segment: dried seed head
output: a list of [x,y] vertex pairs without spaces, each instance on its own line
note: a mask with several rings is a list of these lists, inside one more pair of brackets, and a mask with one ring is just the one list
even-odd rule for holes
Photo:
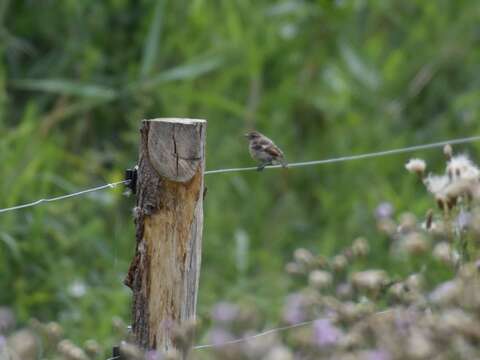
[[372,291],[378,290],[384,286],[388,281],[388,277],[387,273],[383,270],[365,270],[367,271],[357,272],[352,274],[351,279],[352,285],[359,290]]
[[369,250],[369,245],[367,240],[363,237],[359,237],[354,240],[351,248],[352,252],[355,257],[363,257],[367,255],[368,255],[370,248]]
[[452,158],[453,154],[453,149],[451,145],[450,144],[446,144],[443,149],[443,152],[447,160],[450,160]]
[[451,333],[459,333],[470,337],[471,336],[475,338],[480,339],[480,328],[474,317],[459,308],[453,309],[447,309],[442,312],[439,320],[443,328],[447,331]]
[[446,172],[450,180],[457,180],[461,179],[466,180],[478,180],[480,173],[480,171],[467,155],[463,154],[451,158],[451,159],[447,164]]
[[417,226],[417,219],[415,215],[413,213],[409,212],[405,212],[400,215],[399,226],[399,231],[403,233],[406,233],[414,230]]
[[335,272],[339,272],[343,271],[347,267],[348,263],[347,257],[342,254],[339,255],[336,255],[332,260],[331,266],[332,268]]
[[309,273],[309,284],[314,288],[320,290],[328,287],[332,284],[332,280],[333,280],[332,276],[329,272],[321,270],[315,270]]
[[303,248],[300,248],[295,250],[294,254],[294,258],[297,263],[304,266],[308,268],[312,266],[315,262],[315,258],[312,253],[308,250]]
[[425,281],[424,277],[421,273],[416,273],[409,276],[408,277],[405,282],[408,287],[414,291],[419,291],[423,288]]
[[405,300],[405,295],[408,291],[408,286],[402,282],[398,282],[390,286],[388,290],[388,294],[394,299],[398,301],[402,301]]
[[290,275],[301,275],[305,274],[303,267],[301,267],[298,263],[294,262],[288,262],[285,267],[285,271]]
[[69,340],[63,340],[58,344],[57,349],[59,353],[61,353],[66,360],[88,360],[88,356],[87,355],[83,350],[74,344]]
[[16,320],[15,316],[13,312],[10,308],[1,306],[3,307],[0,307],[0,334],[5,333],[6,333],[15,327],[16,321]]
[[294,356],[290,350],[287,347],[280,345],[273,347],[264,358],[263,356],[262,359],[267,360],[294,360]]
[[336,288],[336,293],[337,297],[344,300],[347,299],[351,299],[353,295],[353,289],[351,284],[349,283],[340,283]]
[[447,264],[451,263],[452,257],[452,249],[449,243],[445,242],[441,242],[437,244],[436,244],[433,250],[432,254],[434,258],[442,262]]
[[97,341],[93,339],[88,339],[84,344],[84,348],[87,353],[90,357],[95,358],[99,356],[99,355],[102,351],[102,349],[100,345]]
[[[38,359],[40,356],[40,350],[38,340],[36,335],[32,331],[28,330],[19,330],[8,337],[7,341],[9,346],[12,350],[18,357],[18,359]],[[7,353],[7,359],[9,356]],[[17,359],[17,357],[14,358]]]
[[426,163],[423,159],[412,158],[406,163],[405,167],[409,172],[414,173],[415,173],[421,177],[423,177],[423,175],[426,169]]
[[405,348],[409,358],[414,359],[427,359],[431,358],[434,352],[435,347],[427,336],[419,329],[414,329],[410,331],[410,335],[407,340],[407,343]]
[[418,233],[414,232],[407,235],[402,239],[401,238],[400,248],[408,254],[411,255],[419,255],[423,254],[428,251],[430,246],[429,241],[425,237]]
[[442,175],[441,176],[435,175],[431,175],[431,174],[426,178],[424,179],[424,183],[427,188],[428,191],[437,197],[444,196],[444,192],[446,188],[450,182],[448,176]]
[[45,331],[47,339],[52,343],[56,343],[60,340],[63,335],[63,329],[59,323],[55,322],[49,322],[45,327]]
[[462,290],[462,283],[458,280],[452,280],[440,284],[429,294],[429,298],[432,303],[436,305],[446,305],[454,303],[460,295]]
[[389,236],[391,236],[395,233],[397,229],[397,225],[396,224],[393,220],[389,219],[381,219],[381,220],[377,222],[377,228],[380,232],[385,234]]

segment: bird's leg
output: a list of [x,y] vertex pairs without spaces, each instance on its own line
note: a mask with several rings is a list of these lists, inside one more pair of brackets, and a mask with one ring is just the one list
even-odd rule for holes
[[263,171],[263,170],[265,167],[273,164],[272,160],[268,161],[266,161],[261,164],[257,167],[257,171]]

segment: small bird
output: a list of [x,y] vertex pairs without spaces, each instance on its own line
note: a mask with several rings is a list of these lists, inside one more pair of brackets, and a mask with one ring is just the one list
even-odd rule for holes
[[249,151],[252,158],[260,163],[256,170],[261,171],[268,165],[272,165],[275,163],[279,163],[285,168],[287,167],[287,163],[285,159],[282,151],[274,144],[272,140],[260,133],[256,131],[251,131],[245,134],[245,136],[249,141]]

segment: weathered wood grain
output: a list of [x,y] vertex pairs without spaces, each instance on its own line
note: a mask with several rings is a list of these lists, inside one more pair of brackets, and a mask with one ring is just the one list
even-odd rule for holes
[[203,217],[203,195],[204,181],[206,121],[187,119],[157,119],[142,121],[138,168],[137,201],[134,211],[136,227],[136,252],[124,283],[133,290],[132,329],[138,345],[150,349],[169,349],[172,345],[172,330],[174,325],[195,318],[196,305],[200,272]]

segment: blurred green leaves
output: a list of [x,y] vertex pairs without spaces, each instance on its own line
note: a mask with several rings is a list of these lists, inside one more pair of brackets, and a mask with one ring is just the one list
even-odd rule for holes
[[[175,116],[208,119],[207,169],[252,165],[242,133],[252,126],[272,137],[285,152],[289,161],[302,161],[381,150],[479,133],[480,95],[478,5],[475,0],[429,2],[292,0],[226,1],[81,1],[0,1],[0,162],[5,165],[0,180],[0,208],[122,179],[123,170],[136,162],[139,122],[144,118]],[[209,189],[205,204],[205,233],[199,308],[201,317],[212,303],[225,298],[237,301],[256,299],[268,318],[277,318],[278,304],[290,283],[283,275],[283,264],[299,245],[328,256],[361,234],[369,237],[378,262],[388,262],[384,242],[375,232],[371,214],[377,203],[388,199],[400,213],[408,210],[422,215],[433,203],[404,171],[407,154],[386,158],[278,172],[227,174],[206,178]],[[30,317],[61,318],[71,336],[84,339],[94,333],[99,340],[112,341],[110,322],[113,316],[129,316],[128,292],[121,283],[134,249],[133,222],[130,215],[135,199],[122,197],[120,189],[0,216],[0,289],[0,303],[13,304],[24,322]],[[82,298],[72,298],[67,286],[79,280],[89,289]],[[441,162],[441,152],[430,157],[432,169]],[[402,266],[387,264],[393,274],[402,271]]]
[[11,81],[11,85],[14,87],[25,90],[48,92],[69,96],[74,96],[100,99],[106,101],[112,101],[118,94],[113,90],[102,86],[89,84],[84,84],[62,79],[20,79]]
[[142,78],[143,78],[151,73],[154,66],[157,61],[158,56],[158,52],[160,44],[162,25],[162,17],[166,16],[164,15],[165,4],[165,0],[159,0],[156,4],[150,26],[149,32],[144,46],[143,55],[140,74]]

